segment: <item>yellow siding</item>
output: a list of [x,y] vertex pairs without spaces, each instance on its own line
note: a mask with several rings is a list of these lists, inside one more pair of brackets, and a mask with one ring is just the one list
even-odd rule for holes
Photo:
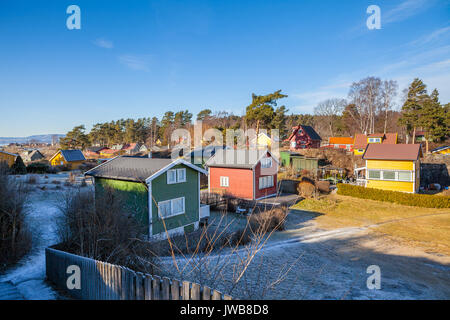
[[14,164],[15,160],[15,156],[1,152],[0,153],[0,162],[6,162],[9,167],[10,167]]
[[354,155],[363,155],[365,150],[366,149],[361,149],[362,151],[357,150],[359,149],[354,149]]
[[63,165],[67,165],[67,163],[63,157],[62,156],[61,152],[60,152],[52,159],[51,160],[51,165],[54,166]]
[[367,168],[370,169],[375,169],[396,170],[410,170],[410,171],[414,170],[414,168],[413,161],[406,161],[384,160],[367,160]]
[[366,187],[370,188],[374,188],[393,191],[412,192],[410,193],[415,192],[414,187],[414,182],[390,181],[368,180],[367,183]]

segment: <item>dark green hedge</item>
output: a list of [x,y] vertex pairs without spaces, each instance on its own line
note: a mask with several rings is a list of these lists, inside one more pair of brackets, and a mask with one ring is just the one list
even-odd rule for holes
[[389,202],[410,206],[433,208],[450,208],[450,196],[439,196],[420,194],[413,194],[394,191],[389,191],[372,188],[368,188],[347,184],[337,184],[337,194],[366,199]]

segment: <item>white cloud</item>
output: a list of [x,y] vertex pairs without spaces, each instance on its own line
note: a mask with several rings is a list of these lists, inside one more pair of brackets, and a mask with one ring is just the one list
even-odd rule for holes
[[111,49],[114,47],[113,42],[105,39],[103,38],[99,38],[94,41],[94,43],[95,45],[102,48]]
[[435,1],[432,0],[406,0],[401,3],[395,7],[381,14],[382,20],[382,25],[384,24],[402,21],[421,13]]
[[125,54],[127,55],[123,55],[119,56],[119,62],[123,64],[129,68],[133,70],[144,71],[149,71],[150,57],[150,55],[139,55]]

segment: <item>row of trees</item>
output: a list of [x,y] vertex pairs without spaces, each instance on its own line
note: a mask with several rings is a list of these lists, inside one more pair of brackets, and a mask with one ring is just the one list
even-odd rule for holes
[[[439,94],[436,89],[428,96],[425,83],[416,78],[406,90],[403,105],[400,110],[395,110],[398,91],[397,81],[368,77],[352,84],[349,90],[348,99],[331,98],[319,103],[312,114],[287,114],[288,110],[284,105],[279,106],[278,101],[288,97],[279,90],[265,95],[252,94],[252,100],[244,115],[240,116],[224,111],[213,112],[211,108],[202,109],[196,116],[197,121],[202,121],[204,130],[215,128],[225,133],[225,129],[242,129],[255,128],[258,135],[261,128],[268,129],[279,129],[280,138],[286,138],[291,127],[301,124],[313,126],[323,138],[334,136],[352,136],[356,133],[397,132],[408,142],[410,135],[415,142],[415,131],[420,128],[425,131],[427,140],[434,141],[443,140],[449,136],[449,104],[443,105],[439,102]],[[75,127],[60,141],[62,148],[84,148],[90,145],[110,146],[116,144],[135,142],[144,143],[152,147],[158,140],[164,145],[170,145],[172,132],[179,128],[186,128],[192,132],[192,114],[187,109],[179,112],[167,111],[160,120],[156,117],[149,118],[127,119],[95,124],[90,132],[86,134],[84,125]]]

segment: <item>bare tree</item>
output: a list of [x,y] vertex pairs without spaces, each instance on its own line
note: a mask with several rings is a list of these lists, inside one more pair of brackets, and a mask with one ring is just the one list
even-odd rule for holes
[[331,136],[335,135],[334,134],[334,124],[337,117],[342,114],[347,103],[348,102],[344,99],[331,98],[321,102],[315,107],[314,111],[315,115],[322,116],[326,119],[330,132]]
[[384,118],[384,133],[386,133],[387,132],[388,114],[391,109],[392,111],[393,105],[393,101],[397,94],[398,86],[397,82],[393,80],[386,80],[382,82],[381,92],[382,106],[384,113],[385,117]]
[[355,118],[360,128],[361,132],[370,133],[374,133],[375,129],[375,116],[380,107],[381,87],[381,79],[373,77],[369,77],[358,81],[360,82],[353,83],[350,89],[349,96],[351,102],[354,106],[357,114],[351,116]]

